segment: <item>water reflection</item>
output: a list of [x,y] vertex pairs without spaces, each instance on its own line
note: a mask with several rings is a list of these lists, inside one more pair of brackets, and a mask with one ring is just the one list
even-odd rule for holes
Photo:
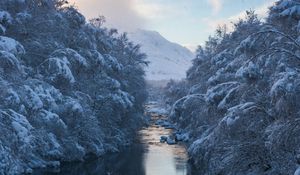
[[185,175],[189,174],[187,171],[187,158],[184,146],[180,145],[169,145],[159,142],[160,136],[165,135],[169,135],[171,131],[157,126],[153,124],[149,127],[144,129],[139,132],[140,141],[123,152],[118,154],[107,155],[103,158],[92,158],[84,162],[71,163],[63,164],[60,169],[55,171],[51,170],[45,170],[35,171],[34,174],[37,175],[43,174],[44,175]]
[[115,154],[107,155],[103,158],[91,158],[83,162],[78,162],[66,163],[62,165],[60,169],[56,170],[38,170],[34,172],[34,175],[146,175],[143,161],[143,155],[144,150],[143,145],[139,144],[134,144],[133,146],[127,149],[123,152],[119,154]]
[[164,143],[160,143],[159,140],[160,136],[165,135],[169,135],[172,130],[167,130],[163,128],[153,125],[146,129],[141,131],[142,139],[142,143],[148,147],[147,152],[145,152],[144,163],[145,167],[146,175],[187,175],[187,158],[185,148],[181,145],[168,145]]

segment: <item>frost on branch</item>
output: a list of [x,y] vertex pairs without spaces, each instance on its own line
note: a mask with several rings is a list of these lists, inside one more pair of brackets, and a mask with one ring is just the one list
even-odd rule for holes
[[15,56],[19,56],[25,54],[25,51],[23,46],[17,41],[11,38],[6,37],[2,36],[0,36],[0,50],[8,52],[14,54]]
[[44,62],[39,69],[41,73],[45,75],[49,81],[54,83],[58,85],[62,85],[66,84],[67,85],[71,84],[75,82],[75,79],[70,68],[70,63],[67,59],[66,57],[61,58],[57,57],[51,57]]

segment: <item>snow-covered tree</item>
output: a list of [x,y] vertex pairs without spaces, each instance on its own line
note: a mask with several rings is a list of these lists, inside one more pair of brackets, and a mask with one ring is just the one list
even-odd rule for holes
[[[299,135],[295,134],[300,130],[299,119],[300,109],[298,104],[299,98],[299,48],[299,40],[300,0],[280,0],[273,5],[265,22],[261,22],[253,11],[246,11],[246,18],[240,20],[234,24],[234,30],[227,34],[225,29],[219,28],[214,36],[210,37],[204,46],[199,48],[192,66],[187,73],[187,95],[182,97],[180,92],[171,95],[174,102],[170,117],[178,126],[182,130],[190,135],[189,152],[193,164],[199,168],[200,174],[293,174],[299,172]],[[169,90],[175,89],[169,86]]]
[[132,141],[135,131],[142,124],[143,107],[146,97],[144,74],[144,68],[147,63],[144,54],[140,52],[140,46],[135,45],[128,40],[126,35],[118,34],[117,29],[108,29],[102,26],[87,22],[75,7],[71,6],[64,0],[1,0],[0,5],[0,113],[0,174],[8,174],[31,173],[32,169],[49,166],[54,167],[59,166],[59,161],[65,161],[82,160],[88,154],[94,154],[100,156],[108,152],[117,151]]

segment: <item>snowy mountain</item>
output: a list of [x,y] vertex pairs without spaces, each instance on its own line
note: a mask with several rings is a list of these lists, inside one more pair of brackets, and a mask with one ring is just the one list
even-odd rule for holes
[[149,66],[146,70],[146,79],[151,80],[163,80],[174,79],[178,80],[184,78],[187,70],[191,65],[191,61],[194,57],[194,55],[191,51],[184,47],[178,44],[170,42],[157,32],[153,31],[140,30],[140,29],[133,32],[128,33],[129,38],[136,43],[140,44],[143,47],[141,48],[142,52],[146,53],[148,57],[148,61],[150,62]]

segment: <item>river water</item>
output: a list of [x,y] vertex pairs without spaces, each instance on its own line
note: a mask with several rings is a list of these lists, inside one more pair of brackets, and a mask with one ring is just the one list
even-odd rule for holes
[[138,138],[136,142],[129,148],[120,153],[116,154],[105,155],[103,158],[92,158],[83,162],[75,162],[64,164],[61,166],[59,170],[54,171],[52,170],[47,172],[46,170],[40,171],[35,171],[34,174],[53,175],[188,175],[188,172],[187,155],[184,145],[179,144],[173,145],[169,145],[165,143],[160,143],[160,136],[167,136],[171,134],[172,130],[155,125],[155,121],[165,117],[163,116],[152,113],[150,125],[139,131]]
[[[188,164],[187,163],[187,155],[186,150],[184,146],[180,144],[173,145],[169,145],[165,143],[159,143],[160,136],[167,136],[171,134],[172,130],[163,128],[152,123],[149,127],[144,129],[140,131],[141,136],[141,143],[146,146],[147,150],[145,151],[144,156],[143,163],[145,167],[145,175],[187,175]],[[152,115],[152,122],[162,118],[162,116],[158,116]]]

